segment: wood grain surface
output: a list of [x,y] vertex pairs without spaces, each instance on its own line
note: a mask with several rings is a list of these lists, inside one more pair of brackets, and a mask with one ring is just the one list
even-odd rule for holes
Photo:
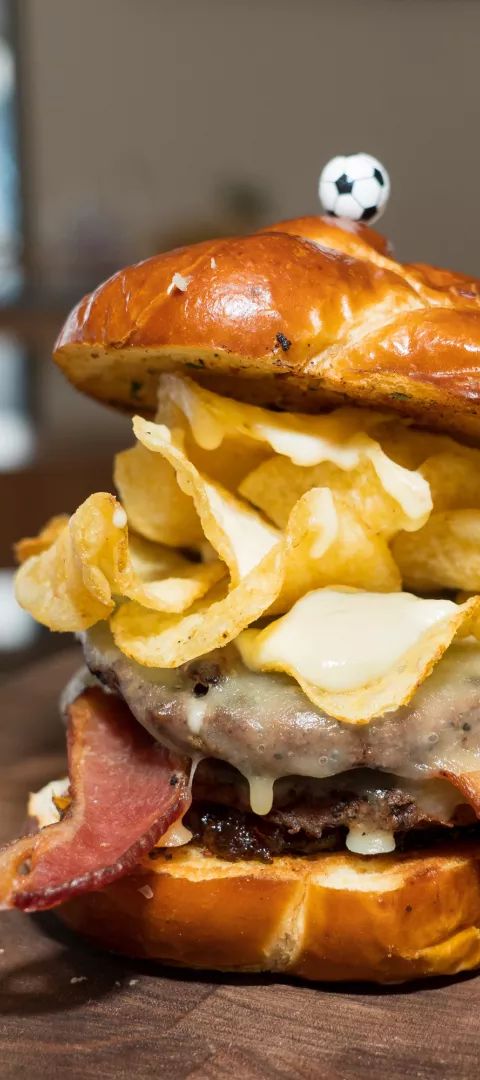
[[[0,914],[0,1073],[1,1078],[86,1080],[90,1078],[148,1078],[215,1080],[222,1078],[314,1078],[318,1080],[440,1080],[472,1080],[480,1075],[480,979],[472,976],[385,990],[365,987],[317,988],[287,979],[277,980],[267,976],[233,977],[181,973],[98,953],[59,927],[53,914],[31,917],[11,912]],[[63,734],[57,711],[58,693],[80,658],[74,649],[49,659],[10,679],[0,687],[0,841],[9,838],[22,826],[27,792],[64,772]]]

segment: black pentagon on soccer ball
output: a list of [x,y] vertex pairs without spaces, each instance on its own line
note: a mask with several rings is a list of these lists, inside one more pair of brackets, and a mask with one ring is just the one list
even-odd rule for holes
[[375,167],[373,174],[374,178],[378,181],[379,185],[383,187],[385,183],[385,181],[383,175],[379,169]]
[[378,206],[371,206],[371,207],[364,209],[361,216],[360,221],[368,221],[372,219],[376,215],[378,211]]
[[349,180],[346,174],[344,173],[335,181],[335,185],[339,194],[351,194],[353,186],[353,181]]

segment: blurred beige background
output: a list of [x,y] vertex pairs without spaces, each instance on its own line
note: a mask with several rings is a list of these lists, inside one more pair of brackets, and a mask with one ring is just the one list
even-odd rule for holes
[[[335,153],[367,150],[380,158],[391,172],[392,197],[381,227],[390,235],[401,258],[430,261],[479,274],[477,246],[479,202],[480,3],[468,0],[181,0],[20,0],[20,53],[28,253],[35,281],[44,292],[71,293],[89,258],[81,232],[99,233],[90,243],[103,271],[99,249],[104,241],[106,269],[152,253],[164,244],[203,235],[223,224],[225,191],[241,181],[257,188],[263,205],[259,222],[318,210],[316,187],[321,166]],[[42,398],[43,421],[72,435],[85,420],[77,400],[53,373],[45,376]]]
[[0,363],[0,402],[14,399],[29,425],[30,452],[0,468],[0,496],[9,509],[0,528],[0,566],[10,566],[12,538],[37,528],[53,510],[71,510],[90,489],[109,485],[112,452],[129,441],[129,422],[76,395],[48,361],[54,336],[71,303],[118,266],[173,245],[221,232],[246,231],[274,219],[318,211],[317,182],[322,165],[335,154],[366,150],[380,158],[391,174],[393,196],[380,227],[389,234],[400,257],[447,265],[480,275],[477,251],[479,207],[480,3],[476,0],[181,0],[2,0],[11,13],[11,41],[16,63],[20,194],[22,198],[24,290],[0,311],[2,338],[22,350],[22,392],[10,388],[14,359]]
[[316,180],[322,164],[335,153],[367,149],[384,161],[392,176],[392,197],[384,227],[393,237],[401,256],[451,264],[471,272],[477,271],[477,227],[480,165],[479,114],[480,90],[480,3],[470,0],[181,0],[20,0],[25,54],[25,132],[28,142],[28,184],[34,203],[30,217],[32,242],[39,270],[46,270],[80,213],[92,206],[119,230],[118,244],[150,253],[153,227],[166,230],[183,219],[215,217],[215,186],[223,179],[245,179],[261,185],[270,198],[274,217],[316,211]]

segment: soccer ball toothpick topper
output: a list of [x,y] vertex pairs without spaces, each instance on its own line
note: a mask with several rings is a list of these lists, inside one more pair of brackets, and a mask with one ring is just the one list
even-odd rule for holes
[[322,171],[319,181],[318,193],[325,212],[331,216],[348,218],[352,220],[372,223],[381,216],[386,206],[390,192],[390,180],[387,170],[377,159],[365,152],[343,156],[337,156],[330,160]]

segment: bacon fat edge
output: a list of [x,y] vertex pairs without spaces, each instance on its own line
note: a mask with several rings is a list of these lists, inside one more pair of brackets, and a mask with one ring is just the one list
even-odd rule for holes
[[155,741],[133,717],[122,700],[97,688],[89,688],[68,709],[68,749],[71,803],[61,821],[12,843],[0,851],[0,907],[36,911],[53,907],[79,893],[99,889],[130,872],[143,854],[150,850],[174,822],[183,816],[191,801],[188,779],[188,761],[175,755]]

